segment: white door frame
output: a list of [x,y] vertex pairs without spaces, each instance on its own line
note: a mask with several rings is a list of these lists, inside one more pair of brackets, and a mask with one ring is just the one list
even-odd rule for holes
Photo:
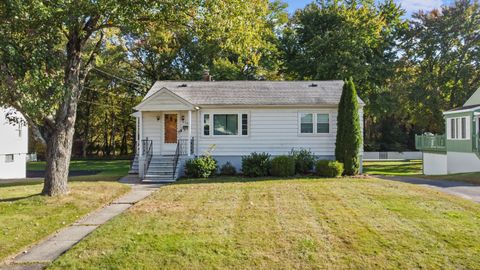
[[170,114],[175,114],[177,117],[177,126],[176,130],[177,134],[177,140],[178,142],[178,138],[179,134],[178,135],[180,113],[177,111],[164,111],[163,110],[161,119],[162,123],[161,138],[161,155],[170,154],[174,154],[177,146],[177,143],[165,143],[165,115]]

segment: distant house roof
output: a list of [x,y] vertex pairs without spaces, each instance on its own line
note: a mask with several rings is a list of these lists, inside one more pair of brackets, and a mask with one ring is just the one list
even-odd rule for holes
[[[161,90],[166,89],[188,102],[194,105],[301,105],[338,105],[342,93],[343,81],[211,81],[157,81],[144,98],[145,100]],[[364,102],[358,97],[359,104],[363,106]]]
[[449,114],[463,112],[472,111],[476,111],[474,110],[480,109],[480,105],[478,104],[474,105],[471,105],[455,108],[444,112],[444,114]]

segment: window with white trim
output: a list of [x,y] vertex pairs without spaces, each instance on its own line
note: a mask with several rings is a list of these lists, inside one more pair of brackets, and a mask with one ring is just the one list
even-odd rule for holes
[[248,114],[244,113],[233,114],[205,113],[202,118],[203,120],[203,136],[248,136],[249,118]]
[[317,114],[317,122],[316,120],[317,126],[317,133],[328,133],[330,132],[329,115],[330,114]]
[[466,140],[470,139],[470,117],[457,117],[455,118],[449,118],[447,121],[447,135],[448,139],[453,140]]
[[305,134],[312,134],[314,133],[313,118],[313,114],[311,113],[301,113],[300,118],[301,123],[300,124],[300,133]]
[[314,113],[306,112],[304,113],[299,113],[299,121],[300,119],[299,132],[301,134],[330,134],[330,115],[327,113]]

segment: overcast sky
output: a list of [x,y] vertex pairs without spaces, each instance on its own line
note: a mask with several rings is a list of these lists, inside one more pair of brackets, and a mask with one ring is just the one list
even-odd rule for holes
[[[412,13],[421,9],[424,10],[430,10],[434,8],[438,8],[443,5],[447,5],[453,2],[453,0],[395,0],[396,2],[401,4],[401,5],[407,12],[407,16],[410,16]],[[289,4],[289,9],[288,7],[289,12],[293,13],[297,9],[302,8],[309,3],[313,2],[313,0],[283,0]]]

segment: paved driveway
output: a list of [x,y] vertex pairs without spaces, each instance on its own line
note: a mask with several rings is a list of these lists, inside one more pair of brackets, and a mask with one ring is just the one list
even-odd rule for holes
[[379,178],[389,180],[397,181],[430,187],[434,188],[447,193],[480,203],[480,186],[475,185],[467,183],[461,182],[442,180],[431,180],[419,178],[407,177],[385,176],[379,176]]

